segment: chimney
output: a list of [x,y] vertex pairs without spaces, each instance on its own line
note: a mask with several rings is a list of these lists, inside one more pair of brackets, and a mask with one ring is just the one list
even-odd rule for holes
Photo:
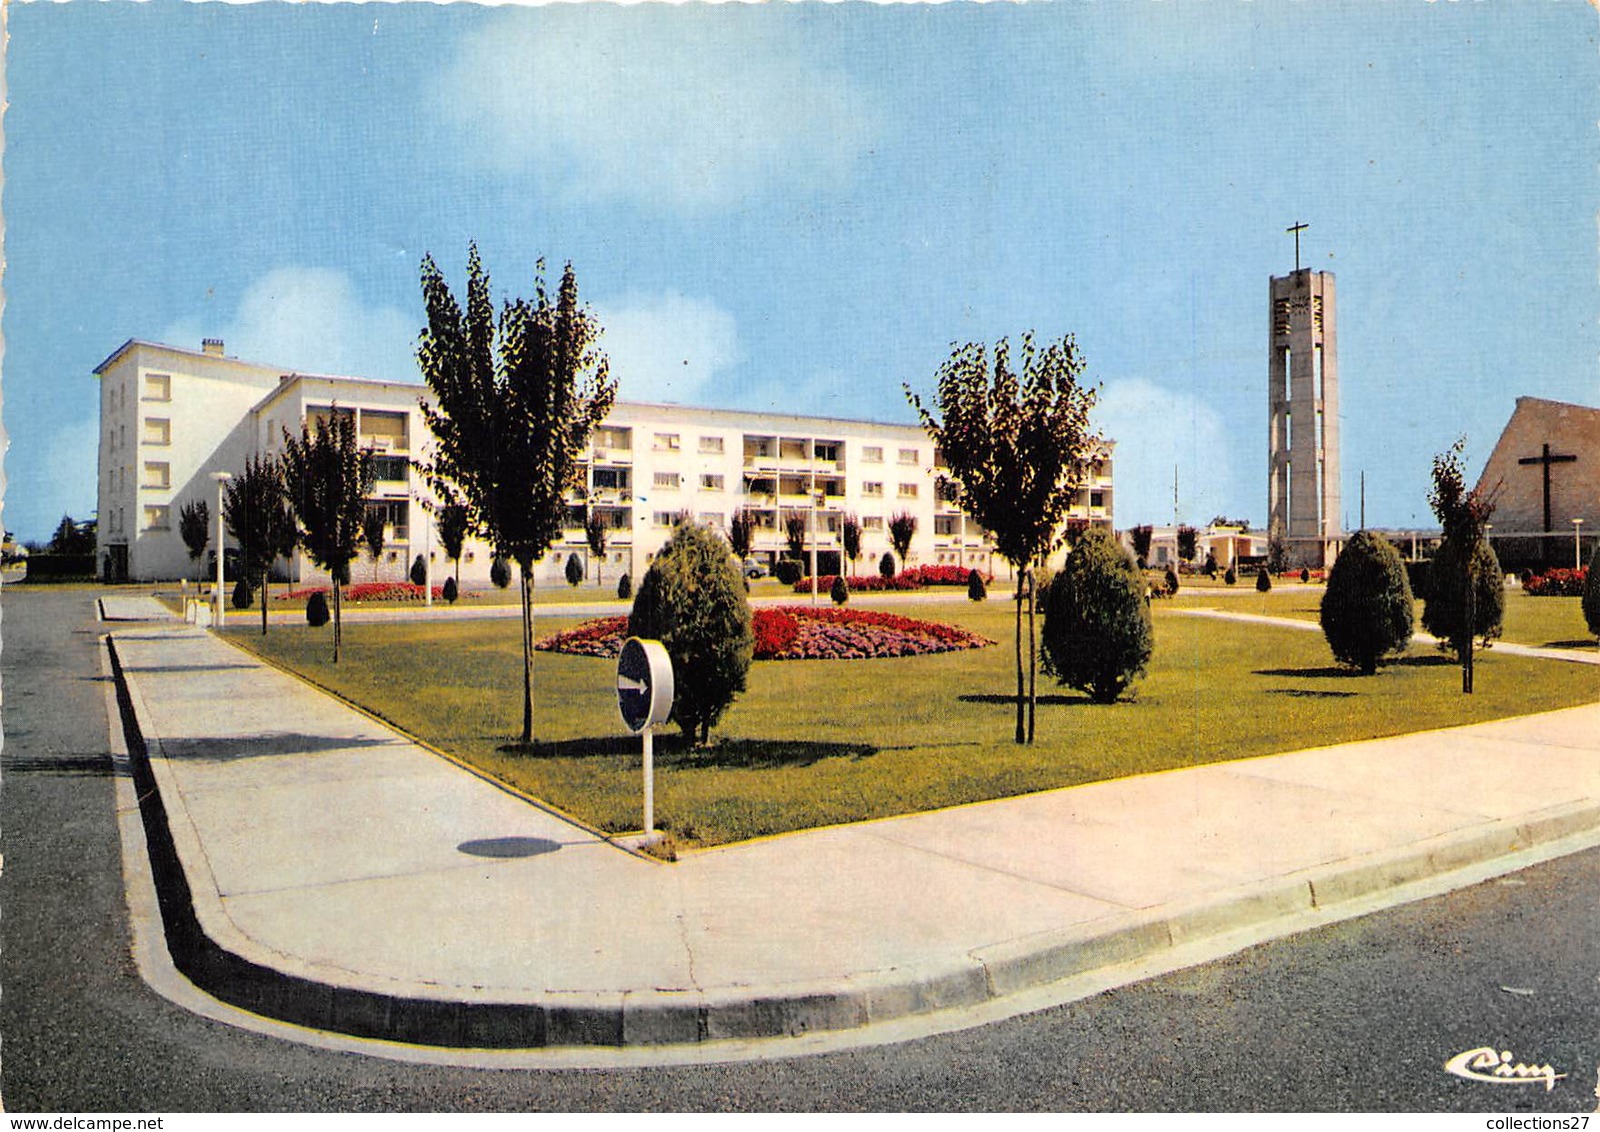
[[205,338],[202,343],[203,353],[208,356],[217,357],[222,357],[224,354],[224,341],[219,338]]

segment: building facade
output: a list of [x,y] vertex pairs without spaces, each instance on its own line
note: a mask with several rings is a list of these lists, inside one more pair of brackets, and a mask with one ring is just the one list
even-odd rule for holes
[[1341,540],[1336,293],[1334,275],[1303,268],[1269,282],[1269,529],[1282,529],[1291,565],[1318,567],[1331,564]]
[[[815,546],[821,572],[836,572],[841,561],[843,517],[853,513],[862,526],[861,556],[846,569],[872,573],[890,545],[889,522],[902,512],[917,520],[909,564],[951,565],[993,572],[999,567],[990,537],[939,486],[942,458],[920,426],[619,401],[592,437],[582,462],[582,487],[569,496],[569,520],[563,537],[536,569],[537,584],[561,582],[567,557],[576,553],[590,576],[639,575],[684,517],[725,531],[738,511],[748,512],[755,525],[750,558],[769,567],[789,546],[789,519],[804,521],[806,554]],[[203,497],[215,508],[214,471],[240,471],[249,453],[281,453],[284,435],[336,412],[353,414],[359,443],[373,451],[379,472],[368,503],[386,517],[385,551],[375,564],[364,555],[351,571],[356,580],[403,578],[418,555],[425,557],[436,582],[459,568],[463,584],[484,584],[492,561],[489,547],[470,539],[459,564],[446,561],[438,540],[430,494],[414,464],[429,460],[431,437],[419,405],[427,392],[420,384],[298,374],[224,357],[221,342],[196,352],[131,340],[94,371],[102,381],[100,514],[120,517],[113,527],[102,518],[99,554],[107,578],[164,580],[204,575],[204,564],[191,561],[176,526],[182,504]],[[1080,492],[1069,521],[1111,528],[1114,514],[1113,447],[1109,441]],[[604,555],[596,562],[589,550],[583,522],[592,510],[609,528]],[[279,571],[293,582],[317,579],[314,566],[298,555]]]
[[1509,421],[1488,457],[1476,490],[1495,502],[1489,535],[1504,565],[1517,569],[1586,564],[1600,530],[1600,409],[1533,397],[1519,397]]

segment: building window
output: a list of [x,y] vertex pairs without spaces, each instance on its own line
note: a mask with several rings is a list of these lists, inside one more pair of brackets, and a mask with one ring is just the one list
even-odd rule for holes
[[934,527],[934,534],[941,536],[950,536],[957,533],[956,520],[953,516],[936,516]]
[[144,487],[162,490],[170,489],[170,464],[165,462],[144,462]]
[[698,443],[699,453],[706,454],[720,455],[724,453],[724,439],[720,436],[700,436]]
[[658,451],[678,451],[680,447],[680,438],[678,433],[655,433],[654,438],[654,449]]
[[915,483],[899,483],[898,494],[899,498],[917,498],[919,494],[919,485]]
[[861,521],[863,531],[880,531],[884,529],[884,521],[882,516],[863,516]]
[[680,474],[676,472],[655,472],[653,478],[653,484],[657,489],[670,490],[676,490],[680,489],[681,479]]
[[145,400],[166,402],[171,400],[171,376],[167,374],[152,374],[145,374],[144,395]]
[[171,423],[169,419],[153,418],[146,418],[144,422],[144,432],[143,443],[155,446],[169,446],[171,442]]
[[169,515],[169,507],[165,505],[149,505],[144,508],[145,528],[149,530],[166,530],[170,528]]
[[374,460],[376,479],[380,481],[392,481],[403,482],[407,481],[409,462],[405,457],[385,456],[377,456]]
[[1100,491],[1094,491],[1090,493],[1089,505],[1094,508],[1102,508],[1104,505],[1104,493]]
[[652,514],[653,525],[658,528],[669,528],[679,526],[682,520],[681,512],[657,511]]
[[698,522],[716,530],[722,530],[726,519],[722,513],[712,512],[703,512],[698,515]]
[[814,458],[820,461],[831,462],[838,462],[839,446],[838,442],[826,441],[817,441],[814,445]]
[[901,448],[898,454],[898,462],[902,465],[915,465],[919,463],[919,450],[915,448]]
[[391,529],[392,538],[399,540],[409,539],[409,500],[378,499],[368,501],[368,510],[378,512],[384,516],[385,525]]
[[703,491],[723,491],[725,482],[723,474],[701,474],[700,479],[700,486]]
[[862,448],[862,461],[868,463],[882,463],[884,458],[884,452],[882,446],[867,446]]
[[623,451],[631,450],[631,428],[603,427],[597,427],[592,434],[592,444],[595,449],[602,451],[608,449]]
[[862,485],[862,494],[866,497],[882,497],[883,493],[883,482],[865,481]]

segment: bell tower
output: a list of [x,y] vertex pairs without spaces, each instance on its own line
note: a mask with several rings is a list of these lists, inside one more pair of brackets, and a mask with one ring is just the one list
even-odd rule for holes
[[1296,269],[1289,275],[1269,279],[1269,528],[1283,533],[1291,565],[1317,567],[1330,566],[1341,541],[1335,276],[1299,266],[1299,235],[1306,225],[1295,225]]

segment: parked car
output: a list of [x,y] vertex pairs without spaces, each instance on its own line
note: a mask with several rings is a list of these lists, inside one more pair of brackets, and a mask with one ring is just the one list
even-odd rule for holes
[[750,579],[758,579],[768,576],[769,570],[766,564],[754,558],[747,558],[744,562],[744,575]]

